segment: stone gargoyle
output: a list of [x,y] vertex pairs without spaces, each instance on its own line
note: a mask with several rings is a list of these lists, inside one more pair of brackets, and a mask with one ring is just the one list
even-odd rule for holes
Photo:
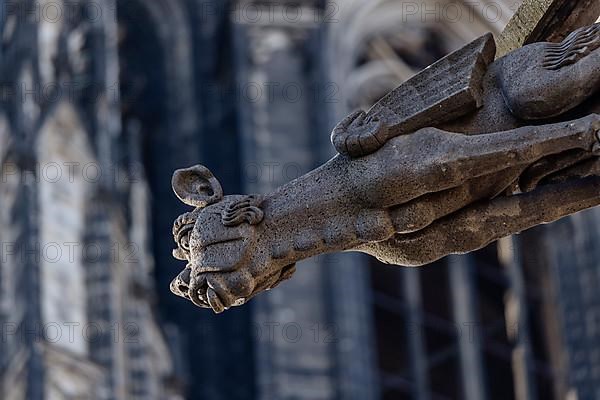
[[339,154],[318,168],[268,194],[224,196],[219,182],[207,168],[200,166],[175,171],[172,184],[178,198],[196,209],[177,218],[173,231],[177,245],[174,257],[188,262],[184,271],[172,282],[171,291],[202,307],[211,307],[216,313],[245,302],[293,275],[296,262],[322,253],[352,251],[367,253],[386,263],[417,267],[450,254],[474,251],[500,238],[600,204],[600,23],[573,32],[561,43],[532,43],[494,61],[496,49],[492,34],[485,35],[429,67],[387,95],[367,112],[354,112],[333,129],[332,142]]

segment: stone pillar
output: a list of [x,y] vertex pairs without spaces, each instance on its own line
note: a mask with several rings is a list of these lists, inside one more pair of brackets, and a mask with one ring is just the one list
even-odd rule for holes
[[10,400],[43,400],[45,382],[43,348],[39,332],[41,321],[41,308],[39,300],[40,277],[38,264],[39,254],[36,247],[38,243],[37,220],[38,212],[33,159],[15,152],[14,147],[2,164],[1,173],[0,203],[2,208],[0,212],[0,220],[2,251],[0,265],[2,277],[2,286],[0,293],[2,300],[2,340],[0,344],[0,357],[3,367],[1,397]]
[[520,400],[532,400],[537,398],[537,392],[534,371],[534,360],[531,342],[528,305],[527,298],[527,288],[523,271],[522,251],[518,237],[505,237],[498,242],[499,260],[506,270],[510,285],[505,296],[505,310],[507,330],[507,334],[513,345],[512,354],[512,364],[515,392],[515,399]]
[[428,400],[431,398],[430,389],[427,352],[424,331],[423,308],[421,286],[421,277],[418,270],[406,268],[402,270],[402,293],[406,307],[407,342],[411,368],[411,380],[412,386],[411,391],[413,399],[418,400]]
[[458,343],[460,359],[462,385],[465,400],[484,400],[489,397],[486,395],[483,359],[480,336],[480,330],[471,330],[477,326],[479,320],[477,307],[478,301],[474,273],[475,267],[472,255],[448,256],[448,265],[454,322],[459,328]]

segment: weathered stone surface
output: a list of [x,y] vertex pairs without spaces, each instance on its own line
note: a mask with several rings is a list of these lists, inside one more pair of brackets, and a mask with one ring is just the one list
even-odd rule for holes
[[[186,270],[173,281],[172,290],[199,306],[212,308],[216,312],[241,304],[262,291],[270,289],[293,274],[296,262],[322,253],[355,250],[373,255],[384,262],[409,266],[423,265],[449,254],[472,251],[502,237],[600,204],[600,106],[597,95],[600,88],[600,35],[598,24],[576,31],[560,44],[536,43],[517,50],[490,64],[494,55],[492,39],[486,35],[447,59],[470,67],[447,67],[451,71],[472,71],[461,90],[444,92],[450,85],[439,87],[437,79],[407,82],[375,106],[377,118],[367,113],[354,113],[339,124],[333,135],[339,154],[324,165],[268,194],[249,196],[224,196],[213,174],[202,166],[176,171],[172,183],[178,198],[197,209],[178,218],[173,231],[178,245],[175,256],[188,262]],[[401,128],[408,119],[393,100],[416,95],[423,94],[424,113],[412,112],[421,122],[410,129]],[[459,106],[451,112],[438,112],[433,105],[446,104],[436,87],[449,98],[461,92]],[[337,146],[353,136],[353,145]],[[468,62],[470,53],[478,63]]]

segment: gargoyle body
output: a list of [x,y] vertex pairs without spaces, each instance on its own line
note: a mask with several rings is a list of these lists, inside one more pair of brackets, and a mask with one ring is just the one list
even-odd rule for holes
[[220,184],[207,168],[199,166],[175,172],[173,190],[183,202],[197,208],[176,220],[173,232],[178,246],[173,255],[188,262],[186,269],[172,282],[172,291],[202,307],[209,307],[217,312],[244,303],[259,292],[270,289],[293,274],[296,262],[325,252],[358,251],[373,255],[383,262],[407,266],[419,266],[450,254],[474,251],[500,238],[600,204],[600,24],[575,31],[560,44],[540,43],[528,45],[494,61],[495,45],[491,34],[482,37],[431,66],[390,93],[369,111],[352,113],[333,130],[332,141],[339,154],[318,168],[266,195],[224,196]]

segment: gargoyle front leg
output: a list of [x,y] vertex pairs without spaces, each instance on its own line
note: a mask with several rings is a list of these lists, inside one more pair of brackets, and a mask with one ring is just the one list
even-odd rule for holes
[[442,218],[465,207],[469,204],[479,200],[489,200],[506,191],[526,167],[518,166],[506,170],[472,179],[457,187],[439,192],[427,194],[407,203],[391,208],[389,214],[396,233],[406,234],[421,230]]
[[461,186],[439,192],[427,194],[407,203],[391,208],[390,214],[396,233],[411,233],[423,229],[439,219],[459,210],[469,204],[479,200],[489,200],[506,191],[512,192],[517,191],[529,192],[535,189],[539,184],[560,183],[574,179],[596,175],[600,176],[600,154],[577,149],[542,158],[530,166],[522,165],[468,180]]
[[462,142],[458,140],[457,154],[455,158],[448,161],[448,166],[453,169],[465,169],[470,171],[472,176],[479,176],[492,172],[494,168],[502,169],[521,164],[528,164],[547,156],[561,153],[565,151],[578,149],[586,152],[590,155],[600,155],[600,115],[594,114],[576,120],[547,125],[523,127],[508,131],[480,135],[464,136]]
[[[585,178],[591,176],[600,176],[600,154],[595,154],[581,149],[546,157],[529,167],[523,166],[512,167],[506,170],[472,179],[458,187],[426,195],[405,204],[391,208],[390,214],[396,233],[412,233],[427,227],[435,221],[461,209],[470,203],[480,200],[489,200],[506,191],[512,192],[520,190],[524,192],[529,192],[533,190],[540,184],[564,183],[569,180]],[[520,176],[517,186],[514,179]]]
[[424,128],[412,134],[393,138],[381,149],[371,156],[351,161],[356,166],[350,169],[351,181],[357,182],[366,203],[371,207],[388,208],[408,203],[424,195],[459,187],[469,180],[519,166],[527,167],[544,157],[577,149],[597,155],[599,146],[600,116],[593,114],[576,120],[547,125],[523,127],[507,131],[476,135],[466,135],[448,132],[433,128]]
[[600,205],[600,176],[594,176],[560,184],[542,186],[532,192],[508,197],[500,197],[491,201],[478,203],[440,220],[421,231],[408,235],[397,234],[389,240],[363,246],[357,250],[370,254],[387,263],[408,266],[418,266],[430,263],[450,254],[459,254],[477,250],[498,239],[528,229],[537,225],[548,223],[582,210]]

